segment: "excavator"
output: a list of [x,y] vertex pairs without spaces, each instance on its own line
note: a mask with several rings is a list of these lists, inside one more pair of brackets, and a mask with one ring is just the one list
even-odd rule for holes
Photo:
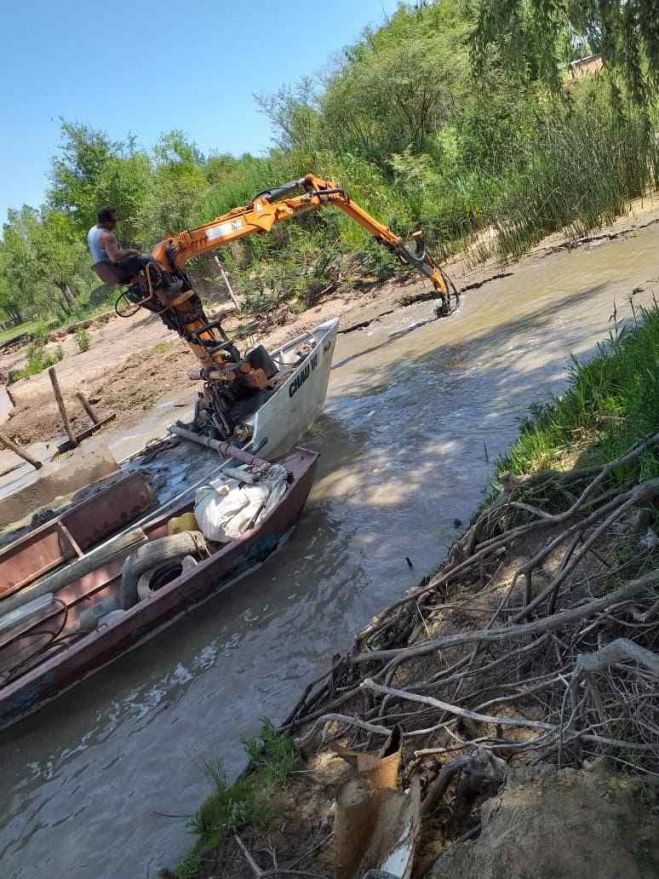
[[389,228],[376,220],[350,198],[348,194],[333,181],[308,175],[259,193],[248,203],[191,230],[183,231],[160,242],[152,252],[152,260],[119,296],[115,309],[121,317],[132,316],[140,307],[158,313],[167,327],[176,331],[188,344],[200,362],[199,368],[190,372],[190,378],[204,382],[195,409],[194,431],[216,440],[248,441],[240,415],[246,410],[239,403],[254,396],[267,394],[273,368],[268,353],[262,345],[243,355],[227,336],[219,320],[209,320],[184,268],[191,259],[251,235],[269,233],[276,224],[308,212],[330,206],[340,209],[359,224],[403,263],[412,267],[430,280],[438,301],[436,312],[438,317],[450,315],[458,305],[460,295],[448,276],[433,262],[420,235],[413,236],[413,245],[409,246]]

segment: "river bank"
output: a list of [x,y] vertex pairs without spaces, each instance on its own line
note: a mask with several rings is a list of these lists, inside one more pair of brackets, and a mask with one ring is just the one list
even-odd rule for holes
[[[656,693],[659,589],[659,308],[638,311],[633,326],[617,332],[588,364],[574,367],[569,389],[557,401],[537,408],[499,468],[488,499],[436,572],[373,619],[346,653],[334,657],[330,668],[305,691],[277,734],[271,726],[246,747],[252,771],[230,786],[217,764],[211,774],[215,789],[192,821],[199,841],[176,871],[177,878],[254,876],[257,871],[330,875],[346,850],[337,851],[335,802],[355,779],[352,755],[400,752],[400,788],[421,790],[420,829],[416,837],[415,875],[468,877],[476,874],[522,876],[525,869],[555,875],[588,855],[593,877],[615,865],[627,876],[653,877],[659,867],[658,820],[651,817],[657,786],[642,784],[657,777],[659,758]],[[530,857],[512,864],[503,841],[519,818],[520,801],[528,828],[542,825],[545,841]],[[574,833],[590,789],[616,805],[613,812],[600,808],[599,824],[616,823],[594,846]],[[601,773],[596,777],[555,774],[555,766]],[[571,835],[571,849],[551,844],[561,834]],[[362,862],[361,871],[381,866],[385,852],[379,860]],[[502,809],[511,823],[491,821]],[[632,820],[639,796],[646,807]],[[546,768],[521,773],[519,768],[539,765]],[[619,824],[633,827],[625,839]]]

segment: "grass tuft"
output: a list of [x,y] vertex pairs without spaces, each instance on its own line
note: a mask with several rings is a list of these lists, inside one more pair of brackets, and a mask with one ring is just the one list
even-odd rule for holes
[[12,381],[16,381],[36,375],[59,362],[63,359],[64,354],[61,344],[48,351],[43,343],[36,341],[28,345],[27,354],[27,360],[26,364],[23,368],[12,373]]
[[198,875],[205,856],[217,849],[226,834],[248,825],[262,830],[271,827],[283,810],[283,796],[287,777],[294,771],[299,762],[299,756],[293,740],[276,730],[270,722],[265,719],[258,737],[242,742],[250,763],[249,771],[232,783],[228,782],[222,760],[209,760],[204,763],[204,771],[212,786],[212,792],[191,820],[190,828],[199,838],[187,856],[179,865],[176,872],[177,879],[193,879]]
[[[530,417],[522,424],[521,435],[507,456],[500,462],[499,472],[508,471],[515,475],[528,474],[553,467],[559,468],[567,460],[570,466],[584,467],[604,464],[617,458],[642,438],[659,430],[659,306],[655,303],[650,308],[634,311],[634,324],[612,333],[608,341],[600,344],[598,354],[584,364],[573,357],[570,368],[571,377],[569,390],[553,402],[532,408]],[[659,477],[659,460],[651,448],[633,464],[618,469],[613,475],[619,484]]]

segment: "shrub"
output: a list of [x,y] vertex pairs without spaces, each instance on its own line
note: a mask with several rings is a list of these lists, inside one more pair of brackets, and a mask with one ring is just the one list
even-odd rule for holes
[[75,337],[76,342],[79,352],[83,353],[89,349],[91,345],[91,339],[89,333],[84,327],[81,327],[76,330]]
[[57,345],[54,349],[48,351],[45,346],[36,342],[32,342],[28,347],[27,356],[27,362],[24,368],[16,372],[14,380],[18,380],[32,376],[40,373],[44,370],[57,363],[63,359],[64,353],[61,345]]

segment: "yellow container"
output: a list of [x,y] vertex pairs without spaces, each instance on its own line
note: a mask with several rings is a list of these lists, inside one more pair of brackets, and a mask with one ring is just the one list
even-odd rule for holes
[[189,531],[198,531],[199,527],[195,516],[193,512],[188,512],[176,517],[171,518],[168,522],[168,534],[172,535]]

